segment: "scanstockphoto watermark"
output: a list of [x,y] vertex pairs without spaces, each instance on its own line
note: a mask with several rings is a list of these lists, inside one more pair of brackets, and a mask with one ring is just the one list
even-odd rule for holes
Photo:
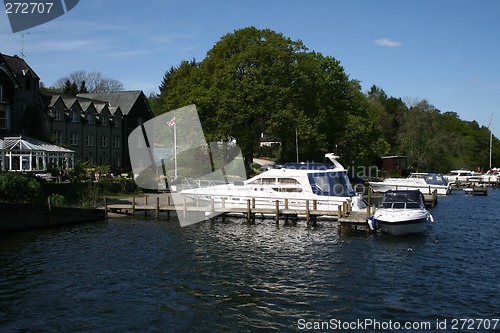
[[362,331],[366,330],[375,331],[400,330],[407,330],[426,331],[434,329],[433,323],[429,322],[410,322],[412,321],[405,322],[388,320],[390,321],[382,321],[375,319],[359,319],[351,321],[345,321],[337,319],[331,319],[327,321],[308,321],[304,319],[299,319],[297,323],[298,330],[310,331],[315,330],[326,331],[345,330],[354,331],[358,330]]
[[485,318],[439,319],[432,321],[396,321],[392,320],[384,321],[372,318],[349,320],[331,319],[327,321],[309,321],[305,319],[299,319],[297,322],[297,329],[304,331],[334,331],[338,330],[345,331],[400,331],[417,331],[421,332],[434,330],[439,331],[445,331],[449,330],[454,331],[462,331],[466,330],[471,331],[476,330],[480,331],[485,330],[496,330],[499,326],[500,319],[496,318],[484,319]]
[[7,14],[13,33],[19,32],[31,28],[35,27],[53,20],[65,14],[74,8],[78,4],[79,0],[60,0],[38,1],[30,1],[4,0],[5,13]]

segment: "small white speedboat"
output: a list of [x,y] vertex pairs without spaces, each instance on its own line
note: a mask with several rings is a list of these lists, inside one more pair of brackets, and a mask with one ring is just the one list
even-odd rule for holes
[[423,195],[419,190],[392,190],[384,193],[380,206],[369,220],[369,224],[372,229],[380,229],[381,232],[391,234],[396,236],[421,233],[426,230],[428,221],[434,222],[432,215],[426,210]]

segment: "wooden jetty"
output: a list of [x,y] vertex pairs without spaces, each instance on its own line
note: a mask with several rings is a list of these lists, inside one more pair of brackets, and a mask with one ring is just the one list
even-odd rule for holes
[[484,196],[488,195],[488,187],[484,186],[480,186],[472,185],[474,186],[464,188],[463,190],[465,191],[466,195],[484,195]]
[[371,207],[368,207],[366,212],[351,212],[351,202],[347,201],[336,210],[324,210],[318,209],[318,204],[317,200],[304,200],[305,204],[303,209],[289,208],[287,199],[283,203],[276,199],[274,207],[263,208],[255,206],[255,199],[248,199],[245,206],[237,207],[226,207],[224,203],[216,205],[213,199],[209,205],[201,206],[194,202],[187,202],[185,199],[183,205],[174,205],[171,196],[166,194],[166,204],[160,205],[160,197],[158,196],[153,204],[148,200],[148,196],[143,196],[142,204],[137,203],[137,197],[132,197],[132,203],[125,203],[107,204],[107,200],[105,210],[110,212],[135,216],[139,212],[143,212],[146,217],[153,211],[155,216],[158,220],[161,212],[166,212],[169,218],[172,211],[179,213],[196,212],[203,212],[207,213],[207,220],[210,216],[221,215],[224,220],[226,214],[240,214],[246,217],[248,223],[254,223],[257,216],[272,216],[278,225],[280,219],[284,219],[286,225],[289,219],[296,219],[299,217],[305,220],[308,226],[315,226],[318,218],[333,219],[338,221],[338,228],[340,233],[343,226],[354,226],[356,231],[360,227],[364,227],[368,229],[366,219],[372,211]]

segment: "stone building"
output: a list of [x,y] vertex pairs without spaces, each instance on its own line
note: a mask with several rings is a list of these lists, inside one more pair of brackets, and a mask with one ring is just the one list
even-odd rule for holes
[[131,165],[128,149],[128,136],[132,130],[154,116],[142,91],[123,91],[114,93],[94,94],[83,94],[75,96],[68,96],[39,90],[40,79],[24,60],[16,56],[8,56],[0,53],[0,170],[27,171],[45,171],[52,165],[64,168],[72,167],[76,160],[88,161],[93,165],[110,165],[113,170],[120,172],[129,170]]

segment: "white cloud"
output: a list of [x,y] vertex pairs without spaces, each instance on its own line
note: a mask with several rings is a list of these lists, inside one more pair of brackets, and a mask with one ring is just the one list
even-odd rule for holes
[[388,47],[397,47],[402,45],[402,43],[398,41],[393,41],[389,39],[385,38],[381,38],[383,39],[378,39],[374,42],[376,45]]

